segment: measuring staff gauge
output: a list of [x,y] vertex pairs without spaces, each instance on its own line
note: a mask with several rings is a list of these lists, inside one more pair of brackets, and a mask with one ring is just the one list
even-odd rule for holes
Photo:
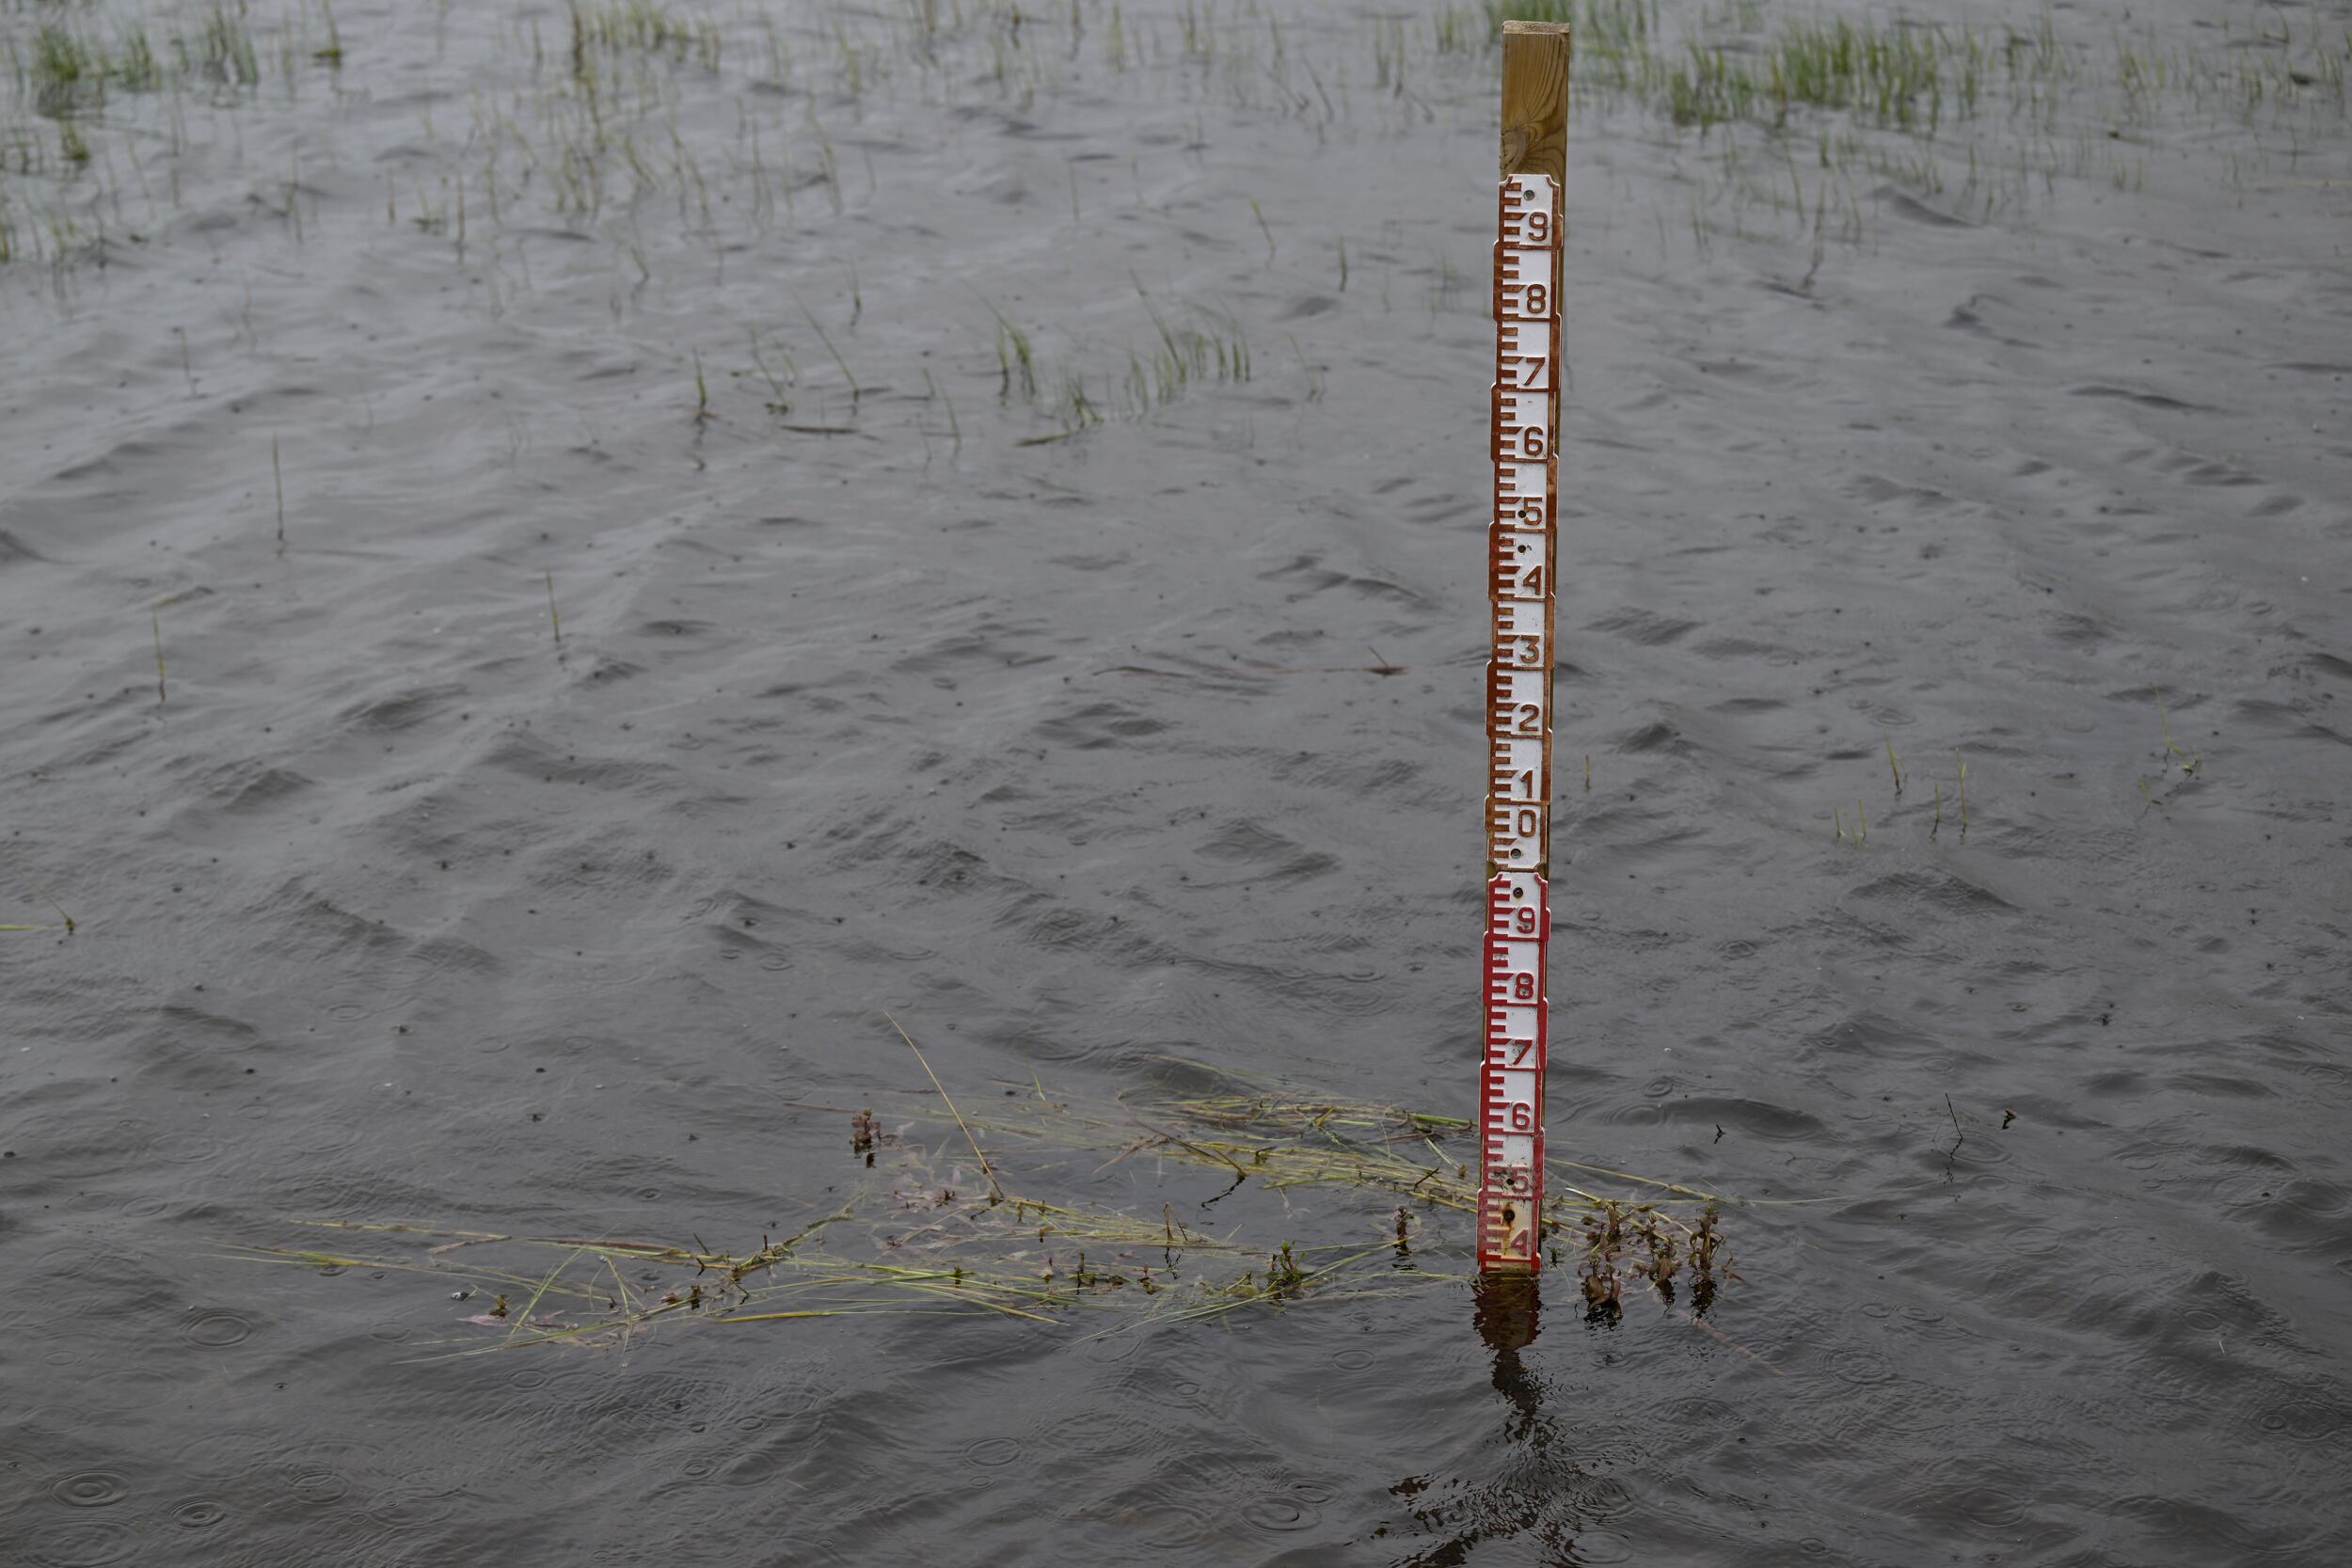
[[1488,575],[1493,645],[1486,674],[1488,783],[1486,800],[1487,915],[1484,939],[1484,1025],[1479,1107],[1478,1261],[1482,1272],[1534,1273],[1540,1265],[1544,1155],[1544,1082],[1549,1026],[1547,992],[1557,489],[1560,188],[1549,174],[1514,174],[1499,189],[1493,293],[1497,350],[1491,405],[1493,499],[1488,528]]

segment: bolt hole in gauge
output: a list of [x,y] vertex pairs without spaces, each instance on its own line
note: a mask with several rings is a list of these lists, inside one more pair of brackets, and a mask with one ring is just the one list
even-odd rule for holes
[[1559,394],[1561,210],[1570,40],[1566,26],[1506,22],[1502,36],[1501,181],[1497,190],[1493,294],[1496,349],[1490,423],[1493,496],[1487,532],[1492,647],[1486,669],[1486,920],[1484,941],[1484,1023],[1478,1117],[1481,1178],[1477,1219],[1477,1259],[1483,1275],[1532,1275],[1540,1267],[1544,1176],[1544,1088],[1549,1030],[1547,978],[1549,948]]

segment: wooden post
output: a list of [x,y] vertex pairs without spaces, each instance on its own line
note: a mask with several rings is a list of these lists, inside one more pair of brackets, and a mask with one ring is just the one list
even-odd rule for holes
[[1566,91],[1571,55],[1570,28],[1565,24],[1511,21],[1502,24],[1501,121],[1501,175],[1541,174],[1564,182],[1565,166]]
[[1490,423],[1494,483],[1488,536],[1492,652],[1487,667],[1487,920],[1484,942],[1484,1025],[1479,1108],[1481,1175],[1476,1243],[1482,1274],[1531,1275],[1540,1268],[1544,1177],[1544,1082],[1548,1038],[1549,878],[1559,403],[1561,208],[1570,38],[1565,25],[1505,22],[1502,34],[1501,149],[1493,297],[1498,343]]

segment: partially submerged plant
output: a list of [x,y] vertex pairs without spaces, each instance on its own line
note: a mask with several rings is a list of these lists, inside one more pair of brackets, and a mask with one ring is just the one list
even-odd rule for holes
[[2177,763],[2182,773],[2185,775],[2194,775],[2202,759],[2201,752],[2192,753],[2184,751],[2174,740],[2169,730],[2169,714],[2160,696],[2156,703],[2164,749],[2163,757],[2168,765]]
[[[29,888],[56,913],[64,930],[70,935],[77,929],[75,921],[50,894],[46,888],[6,856],[0,856],[0,860],[5,860],[15,876]],[[55,928],[45,924],[12,923],[0,926],[0,931],[19,932],[43,930]]]
[[1026,333],[1007,314],[992,305],[989,309],[995,322],[995,350],[1000,371],[1000,400],[1009,400],[1017,378],[1024,400],[1034,400],[1039,389],[1031,344]]
[[1718,1205],[1709,1200],[1694,1224],[1665,1213],[1654,1204],[1602,1200],[1586,1217],[1582,1233],[1584,1251],[1577,1271],[1589,1317],[1613,1319],[1621,1314],[1626,1291],[1646,1285],[1670,1306],[1677,1299],[1676,1276],[1688,1271],[1693,1308],[1703,1312],[1712,1302],[1721,1279],[1738,1279],[1725,1259],[1719,1259],[1722,1243]]

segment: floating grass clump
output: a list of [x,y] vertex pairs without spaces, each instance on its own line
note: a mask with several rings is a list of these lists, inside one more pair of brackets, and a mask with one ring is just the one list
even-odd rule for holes
[[[1227,1078],[1207,1093],[1153,1095],[1098,1104],[1054,1099],[1039,1087],[960,1108],[934,1076],[933,1090],[876,1109],[800,1103],[794,1109],[837,1121],[857,1185],[787,1234],[731,1248],[701,1239],[503,1232],[408,1222],[317,1222],[356,1239],[344,1244],[242,1249],[252,1261],[406,1272],[450,1283],[477,1307],[439,1348],[456,1354],[557,1342],[613,1346],[654,1327],[750,1323],[882,1311],[964,1313],[1057,1326],[1108,1309],[1124,1323],[1197,1322],[1242,1309],[1304,1307],[1466,1280],[1468,1219],[1477,1201],[1468,1121],[1397,1107],[1302,1095]],[[1545,1224],[1550,1263],[1574,1269],[1588,1313],[1612,1320],[1640,1292],[1672,1306],[1680,1287],[1702,1314],[1732,1273],[1715,1195],[1557,1160]],[[1627,1184],[1632,1196],[1608,1197],[1574,1184],[1600,1177]],[[1302,1240],[1310,1211],[1291,1196],[1311,1189],[1326,1198],[1311,1209],[1318,1237]]]

